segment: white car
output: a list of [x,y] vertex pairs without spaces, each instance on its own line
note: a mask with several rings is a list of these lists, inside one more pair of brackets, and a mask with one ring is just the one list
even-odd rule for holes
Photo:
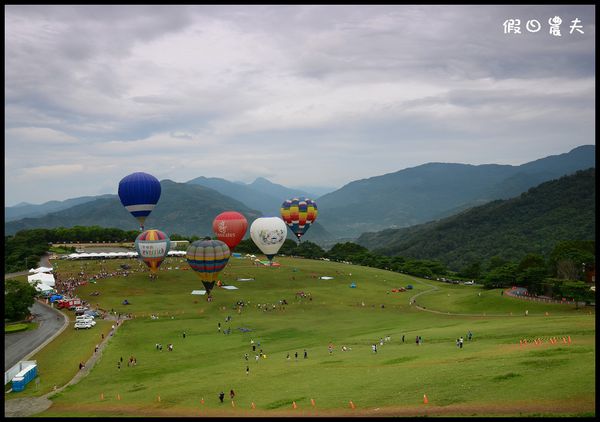
[[79,321],[75,323],[74,328],[77,329],[88,329],[92,327],[92,324],[88,323],[90,322]]
[[89,318],[83,318],[77,317],[75,321],[76,323],[81,322],[90,324],[91,326],[95,326],[96,324],[96,323],[93,319]]

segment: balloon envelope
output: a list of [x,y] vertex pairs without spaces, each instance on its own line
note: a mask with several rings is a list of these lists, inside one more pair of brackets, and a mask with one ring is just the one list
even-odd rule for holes
[[303,234],[304,235],[311,225],[316,219],[318,211],[316,202],[307,198],[293,198],[285,201],[282,205],[280,210],[282,219],[297,237],[299,240]]
[[151,229],[145,231],[138,235],[135,241],[135,247],[138,253],[139,258],[149,267],[152,273],[156,273],[159,267],[170,250],[170,240],[166,234],[159,230]]
[[187,262],[201,280],[206,289],[207,295],[209,295],[210,291],[213,287],[215,282],[218,278],[220,271],[227,265],[230,255],[229,247],[223,242],[219,240],[212,240],[206,239],[193,242],[188,248],[186,255]]
[[250,228],[250,234],[253,241],[262,252],[271,260],[281,247],[286,239],[287,232],[287,228],[283,220],[278,217],[261,217],[254,220]]
[[160,182],[153,176],[149,174],[141,172],[136,172],[125,177],[119,182],[118,194],[122,204],[140,223],[142,227],[146,218],[152,211],[160,198],[161,190]]
[[212,227],[214,232],[219,240],[225,243],[232,251],[243,238],[248,228],[248,223],[245,217],[238,212],[232,211],[227,211],[220,214],[214,219]]

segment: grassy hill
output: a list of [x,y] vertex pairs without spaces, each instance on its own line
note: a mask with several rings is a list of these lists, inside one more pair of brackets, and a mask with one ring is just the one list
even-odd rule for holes
[[[593,415],[595,411],[595,315],[573,306],[525,302],[492,290],[484,291],[476,286],[454,286],[376,269],[337,263],[280,257],[280,268],[257,267],[248,259],[232,259],[220,277],[225,284],[238,286],[238,290],[215,289],[213,303],[189,293],[202,284],[180,259],[170,258],[163,264],[157,280],[150,282],[145,271],[103,279],[78,288],[81,297],[102,308],[135,315],[110,336],[106,324],[79,333],[70,327],[32,359],[37,359],[41,376],[39,390],[29,387],[22,393],[8,393],[6,400],[46,394],[55,385],[62,386],[78,371],[77,364],[91,356],[102,331],[109,338],[99,360],[86,377],[52,397],[53,406],[37,416],[339,416],[510,416]],[[56,261],[56,271],[65,278],[83,269],[89,274],[117,269],[122,260],[108,261],[102,264],[98,261]],[[454,340],[471,330],[474,339],[459,350]],[[523,339],[545,338],[544,345],[522,347],[518,344]],[[548,338],[570,336],[572,344],[548,345]],[[231,389],[236,391],[235,408],[227,395],[224,404],[216,396]],[[413,284],[413,291],[390,293],[390,289]],[[134,368],[125,364],[132,354],[139,362]],[[312,300],[295,298],[299,291],[311,294]],[[424,310],[409,304],[410,298],[416,296]],[[235,307],[237,301],[247,302],[239,314]],[[261,348],[268,358],[254,359]],[[417,347],[414,336],[422,336],[423,344]],[[125,362],[119,371],[116,364],[122,356]],[[253,354],[251,339],[260,344]],[[163,352],[156,350],[155,343],[164,344]],[[377,354],[370,349],[373,343],[379,344]],[[278,305],[281,298],[289,303],[282,308]],[[165,350],[168,343],[175,345],[172,352]],[[328,344],[334,344],[333,354],[328,352]],[[332,280],[321,280],[318,276],[331,276]],[[236,281],[240,278],[253,278],[253,281]],[[125,297],[132,305],[121,305]],[[230,326],[231,335],[221,333]],[[382,347],[378,342],[388,336]]]
[[496,201],[470,209],[452,217],[404,229],[383,231],[375,233],[365,233],[356,242],[379,253],[423,259],[437,259],[456,269],[473,262],[486,260],[497,255],[509,260],[517,260],[531,252],[547,255],[559,240],[591,240],[595,238],[595,170],[594,168],[542,184],[513,199]]

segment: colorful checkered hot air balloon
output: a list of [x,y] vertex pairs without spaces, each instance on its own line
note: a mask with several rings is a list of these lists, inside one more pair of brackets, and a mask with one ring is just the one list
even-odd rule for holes
[[280,210],[282,219],[296,236],[299,240],[306,232],[312,223],[316,220],[318,211],[316,202],[307,198],[293,198],[285,201],[282,205]]
[[125,177],[120,181],[118,189],[118,194],[122,204],[140,223],[143,232],[145,220],[155,207],[161,195],[161,185],[157,178],[149,174],[141,172],[136,172]]
[[207,300],[210,296],[210,292],[218,279],[220,271],[227,265],[230,257],[230,249],[225,243],[219,240],[212,240],[208,237],[203,240],[199,240],[194,242],[188,247],[186,257],[187,261],[190,266],[196,273],[202,282],[206,290]]
[[135,241],[135,247],[138,253],[138,257],[148,266],[153,274],[157,272],[159,267],[170,250],[170,240],[164,232],[155,229],[151,229],[145,231],[138,235]]

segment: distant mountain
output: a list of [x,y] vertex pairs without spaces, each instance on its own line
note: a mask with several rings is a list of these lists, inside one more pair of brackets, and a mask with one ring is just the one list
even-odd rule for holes
[[481,263],[497,255],[509,260],[517,260],[530,253],[548,254],[557,242],[563,240],[595,240],[595,169],[591,168],[544,183],[512,199],[494,201],[441,220],[402,229],[389,229],[374,233],[365,233],[358,238],[357,243],[374,251],[388,255],[396,255],[418,259],[435,259],[446,263],[450,268],[457,270],[473,262]]
[[456,212],[497,199],[513,197],[540,183],[587,168],[595,167],[595,145],[586,145],[574,149],[568,153],[544,158],[518,166],[490,164],[478,165],[443,163],[430,163],[392,173],[352,182],[337,190],[319,198],[319,220],[333,236],[358,237],[362,232],[376,231],[388,228],[402,228],[444,217]]
[[298,189],[290,188],[271,182],[265,178],[259,177],[255,181],[248,185],[250,188],[279,199],[279,205],[288,199],[301,196],[311,198],[311,199],[317,196],[311,193]]
[[297,186],[296,189],[299,189],[303,191],[309,192],[311,193],[307,196],[311,199],[317,199],[321,196],[334,191],[338,189],[339,188],[333,187],[308,186]]
[[218,191],[223,194],[238,200],[249,207],[260,211],[266,216],[279,216],[281,204],[287,199],[296,196],[305,196],[311,198],[315,196],[306,192],[273,183],[263,178],[257,178],[252,184],[245,184],[241,182],[232,182],[219,178],[198,177],[186,183],[204,186]]
[[[243,214],[250,223],[261,215],[260,211],[253,210],[240,202],[209,188],[192,184],[176,183],[167,179],[161,182],[161,197],[156,207],[146,221],[145,228],[157,228],[169,234],[212,236],[212,222],[219,213],[228,210],[235,210]],[[72,227],[76,225],[90,226],[97,225],[104,227],[113,227],[128,230],[135,229],[139,227],[136,219],[127,212],[116,195],[108,195],[61,211],[55,212],[39,218],[28,218],[5,223],[5,234],[9,235],[23,229],[39,228]]]
[[74,206],[95,200],[96,199],[109,197],[112,195],[101,195],[99,196],[87,196],[69,199],[62,201],[51,201],[36,205],[23,202],[14,206],[5,207],[5,222],[30,217],[39,217],[51,213],[67,209]]

